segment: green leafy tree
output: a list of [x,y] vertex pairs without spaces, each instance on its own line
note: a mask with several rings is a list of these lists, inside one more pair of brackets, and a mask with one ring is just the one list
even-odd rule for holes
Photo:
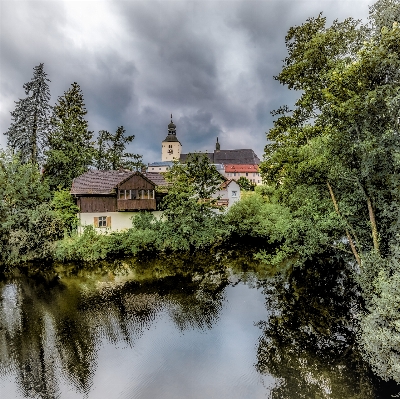
[[92,163],[95,153],[93,141],[91,141],[94,133],[88,130],[88,122],[84,119],[87,112],[85,106],[82,92],[80,87],[75,81],[67,91],[59,98],[57,103],[54,107],[52,122],[52,130],[49,137],[49,149],[45,152],[47,156],[44,173],[48,180],[52,190],[59,188],[70,188],[74,178],[86,172]]
[[[368,29],[352,19],[348,19],[341,23],[335,21],[331,27],[325,28],[325,18],[321,16],[310,19],[303,25],[290,29],[286,39],[289,55],[285,60],[283,70],[276,78],[291,89],[303,90],[294,110],[284,106],[275,113],[278,117],[268,135],[270,142],[266,148],[264,161],[261,167],[265,181],[281,186],[283,201],[289,204],[295,193],[302,185],[314,186],[317,192],[331,200],[330,206],[343,222],[343,231],[357,262],[361,263],[360,253],[371,250],[387,252],[389,243],[393,237],[393,223],[398,213],[398,171],[399,144],[398,127],[399,114],[398,99],[400,30],[395,23],[391,29],[382,29],[379,35],[375,35]],[[339,237],[334,233],[331,243]]]
[[197,248],[209,245],[218,241],[218,237],[222,237],[226,232],[219,223],[219,219],[214,212],[216,200],[211,197],[216,193],[223,179],[222,175],[209,162],[207,156],[200,154],[192,154],[185,165],[175,161],[173,167],[164,175],[171,184],[163,201],[164,213],[164,221],[160,227],[160,238],[162,242],[161,246],[175,250]]
[[78,225],[79,221],[77,214],[79,213],[79,209],[70,193],[70,189],[61,189],[54,192],[52,200],[50,204],[51,208],[55,213],[62,221],[65,229],[69,234],[75,231]]
[[114,135],[104,130],[99,131],[97,142],[96,162],[95,164],[98,170],[116,170],[121,167],[125,169],[138,170],[145,166],[142,161],[142,157],[141,155],[125,152],[126,146],[134,140],[135,135],[125,136],[125,129],[120,125]]
[[10,127],[5,134],[7,136],[8,146],[14,150],[19,152],[21,161],[26,162],[38,163],[41,158],[42,153],[47,141],[49,127],[51,108],[49,104],[50,96],[50,92],[48,84],[49,80],[44,70],[44,64],[42,63],[34,68],[34,73],[31,81],[23,85],[27,97],[16,102],[15,110],[11,112],[12,122]]
[[255,184],[245,177],[243,176],[236,181],[242,190],[249,191],[254,191]]
[[49,202],[51,195],[47,182],[43,181],[36,165],[32,163],[22,163],[18,156],[8,151],[0,150],[0,157],[0,205],[0,242],[2,250],[0,254],[0,265],[7,267],[14,264],[37,259],[50,259],[52,255],[52,246],[54,241],[63,237],[63,223],[57,214],[50,209]]
[[399,0],[379,0],[370,10],[370,26],[364,26],[351,18],[341,22],[335,21],[329,28],[321,15],[289,30],[286,40],[288,54],[281,73],[275,78],[289,88],[302,92],[293,109],[285,106],[273,113],[278,117],[267,136],[270,141],[265,150],[264,162],[261,166],[264,181],[276,187],[278,203],[289,208],[294,223],[284,237],[283,248],[289,242],[296,243],[291,247],[298,250],[301,242],[310,257],[325,247],[326,251],[331,247],[350,252],[360,267],[359,278],[367,308],[361,319],[360,343],[365,357],[379,376],[385,379],[393,378],[399,383],[398,362],[398,319],[392,311],[398,304],[398,282],[400,199],[400,139],[399,132],[400,110],[400,29],[399,25],[400,5]]

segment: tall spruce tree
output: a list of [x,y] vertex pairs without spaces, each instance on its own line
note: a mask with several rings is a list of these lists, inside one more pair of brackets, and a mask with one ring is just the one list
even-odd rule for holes
[[137,170],[144,166],[141,155],[125,152],[126,145],[134,140],[135,135],[125,136],[125,129],[121,125],[114,134],[104,130],[99,131],[97,142],[96,163],[96,167],[100,170],[115,170],[121,167],[133,170]]
[[51,106],[49,105],[50,95],[49,87],[47,82],[50,82],[44,70],[44,64],[40,63],[38,66],[34,67],[34,73],[31,81],[23,85],[27,97],[16,102],[15,110],[11,112],[12,120],[11,126],[5,134],[8,138],[8,146],[15,151],[20,153],[20,158],[22,162],[27,162],[38,163],[41,158],[42,153],[47,141],[51,111]]
[[82,92],[80,87],[75,81],[64,95],[58,98],[58,103],[54,106],[53,115],[51,120],[52,128],[49,137],[49,148],[46,153],[47,157],[44,174],[48,179],[51,189],[64,188],[69,188],[74,178],[87,171],[93,160],[95,151],[93,141],[92,143],[93,132],[88,130],[88,123],[84,117],[87,113],[85,106]]

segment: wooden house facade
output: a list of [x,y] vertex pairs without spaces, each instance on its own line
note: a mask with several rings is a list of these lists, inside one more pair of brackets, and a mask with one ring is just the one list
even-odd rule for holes
[[141,173],[123,170],[121,171],[90,171],[74,179],[71,190],[71,194],[76,198],[76,203],[79,208],[79,216],[81,226],[92,224],[96,229],[122,230],[132,226],[132,219],[138,211],[156,211],[156,201],[155,190],[156,184]]

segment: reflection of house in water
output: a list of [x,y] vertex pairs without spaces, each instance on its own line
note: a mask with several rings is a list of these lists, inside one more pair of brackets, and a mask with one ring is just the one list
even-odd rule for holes
[[72,186],[71,193],[77,200],[77,205],[80,210],[79,216],[81,226],[92,225],[99,231],[106,229],[114,231],[130,228],[132,225],[131,217],[135,215],[135,212],[143,210],[156,212],[156,206],[155,183],[141,173],[124,170],[116,171],[112,170],[110,171],[90,171],[74,179]]

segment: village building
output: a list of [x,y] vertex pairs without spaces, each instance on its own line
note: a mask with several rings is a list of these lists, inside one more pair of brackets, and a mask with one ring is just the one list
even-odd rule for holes
[[172,120],[172,113],[171,116],[171,121],[168,127],[168,135],[162,143],[162,152],[161,161],[172,161],[175,159],[180,159],[181,152],[182,146],[177,138],[176,133],[176,126]]
[[217,206],[224,206],[228,209],[236,202],[240,200],[240,187],[235,180],[225,180],[221,185],[218,191],[211,196],[215,199],[217,199]]
[[[185,163],[190,153],[182,153],[182,145],[177,137],[176,126],[172,119],[172,113],[171,116],[171,121],[168,127],[168,136],[162,141],[161,150],[161,162],[155,162],[151,164],[148,164],[148,172],[166,172],[171,166],[173,160],[178,160],[182,163]],[[202,153],[207,156],[211,164],[216,164],[253,165],[260,165],[260,160],[259,158],[252,149],[240,149],[226,150],[222,149],[217,137],[214,151]],[[159,168],[158,171],[154,168]]]
[[96,230],[100,232],[108,230],[113,231],[128,229],[132,226],[132,218],[136,215],[138,211],[151,211],[156,217],[161,215],[156,211],[157,207],[156,193],[155,192],[156,184],[142,173],[125,170],[120,170],[100,171],[96,170],[87,172],[73,180],[71,194],[76,198],[76,202],[79,209],[80,232],[85,225],[92,225]]
[[245,177],[253,183],[257,185],[262,184],[262,180],[259,171],[259,166],[252,164],[248,165],[244,164],[225,164],[224,167],[224,176],[229,179],[237,180],[241,177]]
[[173,162],[171,161],[160,161],[162,162],[158,162],[148,163],[147,170],[147,172],[152,173],[150,172],[159,173],[163,173],[168,171],[173,166]]

